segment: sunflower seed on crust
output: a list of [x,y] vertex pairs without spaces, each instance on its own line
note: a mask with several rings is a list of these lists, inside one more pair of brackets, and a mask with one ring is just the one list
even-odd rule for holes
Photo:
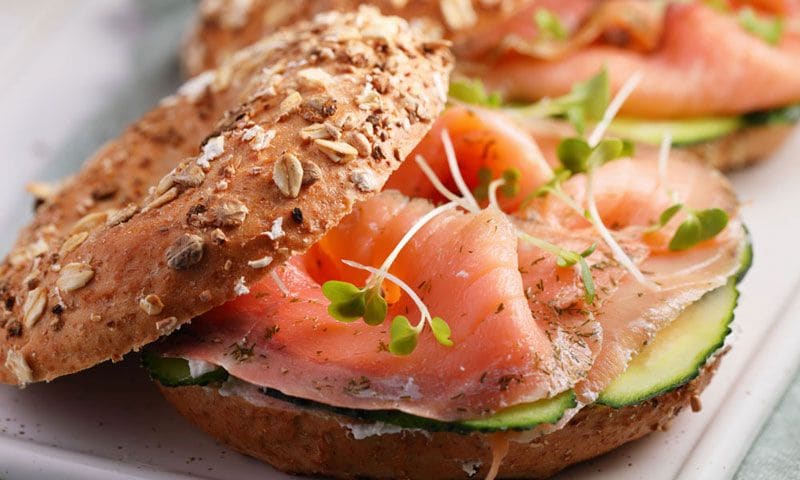
[[109,212],[105,211],[95,212],[87,214],[74,224],[71,229],[71,233],[78,233],[84,231],[90,231],[99,226],[104,224],[109,216]]
[[129,203],[127,206],[110,214],[106,222],[106,226],[111,227],[124,223],[131,219],[135,214],[138,210],[138,206],[133,203]]
[[31,328],[38,322],[42,315],[46,306],[47,300],[47,296],[44,287],[40,286],[28,292],[25,302],[22,307],[23,323],[26,328]]
[[313,184],[319,180],[322,176],[322,172],[319,166],[315,162],[307,161],[302,163],[303,170],[302,183],[303,186],[308,186]]
[[282,119],[295,111],[299,108],[302,102],[302,95],[298,92],[294,90],[291,90],[281,103],[279,107],[278,118]]
[[307,141],[312,140],[330,138],[330,133],[328,128],[324,124],[320,123],[315,123],[305,127],[300,131],[300,135],[302,139]]
[[171,174],[172,178],[172,183],[185,188],[191,188],[201,185],[205,178],[205,173],[197,164],[190,164]]
[[142,207],[142,213],[155,209],[159,208],[164,205],[172,201],[178,197],[178,189],[175,187],[173,187],[168,190],[148,203],[143,209]]
[[63,258],[72,251],[83,243],[89,235],[89,233],[85,231],[78,233],[71,236],[63,243],[59,251],[59,258]]
[[345,142],[338,142],[322,139],[313,140],[320,150],[328,156],[328,158],[337,163],[347,163],[356,158],[359,153],[357,149]]
[[273,169],[273,181],[283,195],[290,198],[296,198],[299,194],[302,184],[304,171],[302,165],[295,155],[288,153],[284,153],[275,163]]
[[5,366],[16,378],[19,385],[24,387],[27,384],[33,382],[33,373],[23,354],[13,349],[9,349],[6,355]]
[[84,263],[70,263],[62,267],[59,278],[56,283],[57,287],[64,292],[71,292],[82,288],[93,278],[95,273],[91,266]]

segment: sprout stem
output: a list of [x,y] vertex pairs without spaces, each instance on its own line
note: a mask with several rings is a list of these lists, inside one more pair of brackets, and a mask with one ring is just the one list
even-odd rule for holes
[[487,189],[489,204],[491,206],[502,212],[497,197],[497,189],[505,184],[505,180],[501,178],[502,179],[496,179],[490,182]]
[[441,134],[441,138],[445,151],[446,158],[454,181],[464,200],[474,208],[467,209],[474,212],[480,210],[479,204],[467,186],[461,174],[457,159],[451,139],[446,129],[444,129]]
[[667,173],[668,164],[670,156],[670,151],[672,144],[672,136],[671,132],[665,132],[662,138],[659,150],[658,167],[659,186],[666,187]]
[[595,200],[593,190],[593,171],[586,172],[587,178],[587,204],[590,219],[599,235],[609,247],[614,257],[637,281],[651,289],[658,290],[657,285],[647,279],[621,247],[614,238],[603,222],[599,214]]
[[418,155],[414,158],[417,164],[437,191],[448,200],[456,203],[467,211],[471,211],[470,206],[463,198],[456,195],[444,186],[436,174],[422,155]]
[[386,258],[378,271],[381,272],[375,276],[368,283],[373,285],[378,284],[382,281],[384,277],[388,278],[388,270],[396,259],[401,251],[418,231],[434,218],[445,211],[455,209],[459,205],[455,202],[449,202],[432,210],[420,218],[406,233],[393,250]]

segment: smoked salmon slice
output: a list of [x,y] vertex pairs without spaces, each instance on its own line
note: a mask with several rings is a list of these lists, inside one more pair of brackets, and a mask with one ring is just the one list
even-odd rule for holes
[[[594,306],[585,305],[578,275],[574,270],[557,267],[552,256],[521,240],[518,246],[520,271],[533,316],[551,340],[570,338],[564,352],[584,357],[573,365],[579,370],[590,357],[592,364],[587,376],[576,387],[588,402],[625,369],[628,363],[655,334],[705,293],[724,285],[737,270],[744,241],[743,227],[738,219],[738,203],[729,183],[722,175],[675,151],[667,165],[660,165],[657,150],[644,148],[632,159],[621,159],[606,164],[597,172],[594,185],[596,202],[601,217],[634,262],[660,285],[658,290],[649,289],[630,277],[602,244],[589,259],[598,289],[598,300]],[[519,211],[513,198],[505,203],[520,230],[578,252],[599,239],[585,218],[552,194],[533,199]],[[678,201],[694,209],[721,208],[732,218],[726,229],[711,240],[685,251],[672,252],[667,244],[686,214],[679,213],[672,222],[656,232],[648,232],[662,212]],[[503,134],[493,132],[489,123],[476,121],[488,115],[481,108],[455,107],[448,110],[433,127],[435,131],[443,129],[454,132],[452,140],[463,172],[475,171],[476,166],[465,163],[487,164],[483,156],[468,153],[471,146],[482,145],[461,140],[459,136],[473,137],[476,130],[484,140],[516,137],[508,131],[519,127],[511,122],[502,124]],[[406,161],[389,181],[406,193],[428,195],[431,191],[419,189],[412,181],[415,175],[425,178],[417,165]],[[428,162],[435,172],[446,172],[446,167],[439,146],[428,135],[414,152],[432,160]],[[517,165],[522,171],[527,164],[524,142],[519,144],[524,150],[506,149],[500,159],[494,159],[495,171]],[[586,202],[586,184],[584,175],[575,175],[563,184],[562,189],[581,206]],[[542,184],[541,180],[520,189],[522,197]],[[477,186],[477,178],[468,174],[463,177],[471,189]],[[546,150],[553,161],[554,145]],[[569,362],[562,358],[561,365],[567,367]],[[441,176],[451,182],[449,173]]]
[[418,155],[431,160],[430,166],[446,187],[454,190],[453,180],[447,164],[440,134],[445,128],[449,132],[464,180],[473,188],[479,187],[482,169],[493,178],[500,178],[508,169],[514,169],[519,174],[518,193],[510,197],[501,194],[498,200],[504,210],[512,211],[518,209],[523,200],[529,194],[552,177],[553,171],[536,143],[527,132],[517,127],[512,119],[502,113],[474,107],[454,106],[445,111],[436,122],[429,133],[388,181],[386,188],[399,190],[409,196],[441,200],[433,186],[413,159]]
[[[630,241],[623,245],[638,261],[639,268],[659,285],[657,290],[647,288],[629,276],[619,276],[598,284],[613,287],[602,299],[602,306],[594,312],[602,334],[601,347],[585,380],[579,382],[574,389],[589,402],[626,368],[629,361],[667,325],[687,307],[698,300],[706,293],[722,286],[737,272],[744,244],[743,228],[737,217],[738,204],[728,182],[718,173],[702,166],[696,162],[677,158],[671,159],[664,178],[660,178],[658,157],[639,155],[635,160],[621,159],[605,165],[596,182],[598,208],[605,223],[621,238],[638,238],[640,242]],[[655,235],[642,233],[652,226],[659,214],[677,200],[695,209],[720,208],[728,212],[731,220],[725,230],[710,240],[685,251],[673,252],[666,245],[681,221],[678,217]],[[574,231],[587,226],[587,221],[552,197],[540,198],[530,208],[537,212],[544,223],[561,225]],[[580,203],[585,195],[585,184],[579,175],[565,182],[564,190]],[[645,258],[633,248],[647,248]],[[616,267],[610,258],[609,266]]]
[[[631,28],[625,27],[625,43],[610,41],[608,35],[601,35],[597,41],[566,50],[557,58],[537,58],[513,51],[497,56],[495,61],[485,56],[465,67],[467,74],[481,78],[490,88],[501,91],[508,99],[529,101],[566,94],[575,83],[587,79],[605,66],[609,71],[612,90],[616,91],[634,74],[641,73],[644,79],[621,109],[622,115],[649,118],[678,118],[714,115],[733,115],[783,106],[800,101],[800,36],[795,28],[786,28],[777,45],[773,45],[743,28],[735,12],[720,12],[699,1],[689,2],[669,2],[665,9],[659,38],[648,48],[641,42],[629,42],[633,34]],[[583,1],[567,1],[547,6],[557,15],[563,15],[566,25],[574,24],[575,12],[586,14],[585,22],[591,22],[594,16],[615,8],[618,17],[642,8],[642,3],[654,8],[661,2],[610,2],[606,9],[601,5],[589,10]],[[530,18],[543,5],[536,1],[529,12],[521,13],[515,23],[497,27],[500,32],[512,32],[513,38],[520,38],[533,45],[537,43],[537,31]],[[795,10],[792,5],[771,4],[770,10]],[[787,24],[798,23],[796,10],[788,19]],[[609,17],[610,26],[618,29],[617,21]],[[655,18],[640,14],[641,18]],[[652,25],[645,30],[654,31]]]
[[[289,293],[284,295],[271,278],[250,287],[250,293],[197,318],[186,332],[163,353],[221,365],[237,378],[290,395],[337,406],[366,409],[393,409],[440,420],[475,418],[502,407],[552,396],[569,388],[577,379],[568,377],[556,362],[550,340],[533,320],[518,270],[516,239],[511,222],[497,210],[485,210],[477,214],[443,213],[419,232],[401,254],[391,271],[415,287],[431,311],[447,320],[452,330],[453,347],[440,346],[430,335],[423,335],[416,350],[409,356],[395,356],[387,351],[388,326],[371,327],[360,323],[342,323],[330,317],[318,280],[312,277],[304,263],[316,264],[317,275],[331,266],[337,272],[341,257],[374,265],[377,252],[386,244],[390,250],[410,226],[433,206],[425,200],[410,200],[396,192],[388,191],[358,205],[354,213],[311,253],[294,259],[277,272]],[[390,307],[390,315],[416,315],[414,305],[405,297]]]
[[[201,316],[162,346],[161,354],[222,366],[235,378],[288,395],[335,406],[359,409],[392,409],[432,419],[449,421],[480,417],[512,405],[539,400],[574,388],[583,404],[592,402],[598,393],[626,368],[630,360],[665,326],[702,295],[722,285],[737,271],[745,234],[737,216],[737,202],[725,178],[700,164],[677,156],[668,161],[646,152],[635,159],[618,159],[594,171],[594,199],[601,218],[628,259],[645,274],[652,286],[638,282],[597,234],[596,227],[553,195],[529,196],[552,176],[529,136],[498,113],[456,106],[445,113],[415,151],[452,186],[438,133],[449,131],[468,189],[477,189],[483,180],[474,172],[486,167],[499,176],[504,169],[516,168],[530,178],[501,208],[443,211],[414,235],[388,271],[408,284],[434,315],[444,318],[450,325],[453,346],[442,346],[430,335],[423,335],[411,355],[398,356],[388,352],[389,321],[374,327],[360,322],[344,323],[331,317],[320,285],[329,279],[364,285],[368,274],[342,263],[343,259],[378,267],[421,216],[428,214],[441,199],[416,164],[408,160],[389,183],[400,190],[387,190],[362,203],[307,253],[276,269],[277,281],[271,277],[249,287],[250,292]],[[667,246],[685,212],[655,233],[651,227],[664,209],[679,201],[691,209],[720,208],[732,219],[720,234],[687,250],[672,251]],[[597,293],[590,302],[582,275],[574,266],[560,266],[552,254],[529,242],[522,233],[571,251],[584,251]],[[408,295],[386,280],[382,286],[389,305],[389,318],[402,314],[414,320],[420,314]],[[588,203],[585,174],[575,174],[560,186],[580,205]]]

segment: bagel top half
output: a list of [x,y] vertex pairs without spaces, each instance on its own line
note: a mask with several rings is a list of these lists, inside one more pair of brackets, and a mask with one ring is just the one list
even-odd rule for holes
[[443,108],[452,60],[446,45],[418,40],[403,19],[382,16],[376,10],[364,8],[348,14],[326,13],[265,38],[214,70],[195,78],[103,148],[78,173],[47,198],[0,268],[0,382],[23,385],[82,370],[108,359],[115,360],[171,332],[198,315],[246,291],[248,286],[294,253],[303,252],[352,209],[353,204],[379,191],[388,177],[424,135]]
[[484,27],[494,25],[499,19],[506,18],[532,1],[529,0],[296,0],[201,0],[196,20],[185,42],[182,58],[185,71],[192,76],[213,68],[232,56],[238,50],[283,26],[292,24],[327,10],[352,11],[364,3],[374,6],[386,14],[396,15],[409,20],[416,29],[432,38],[446,37],[457,45],[475,35],[480,36]]

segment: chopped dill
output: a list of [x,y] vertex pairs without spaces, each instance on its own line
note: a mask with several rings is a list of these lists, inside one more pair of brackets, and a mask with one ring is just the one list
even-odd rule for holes
[[228,355],[238,362],[244,362],[248,360],[254,356],[255,343],[250,344],[248,345],[244,339],[242,342],[237,342],[230,345],[229,348]]

